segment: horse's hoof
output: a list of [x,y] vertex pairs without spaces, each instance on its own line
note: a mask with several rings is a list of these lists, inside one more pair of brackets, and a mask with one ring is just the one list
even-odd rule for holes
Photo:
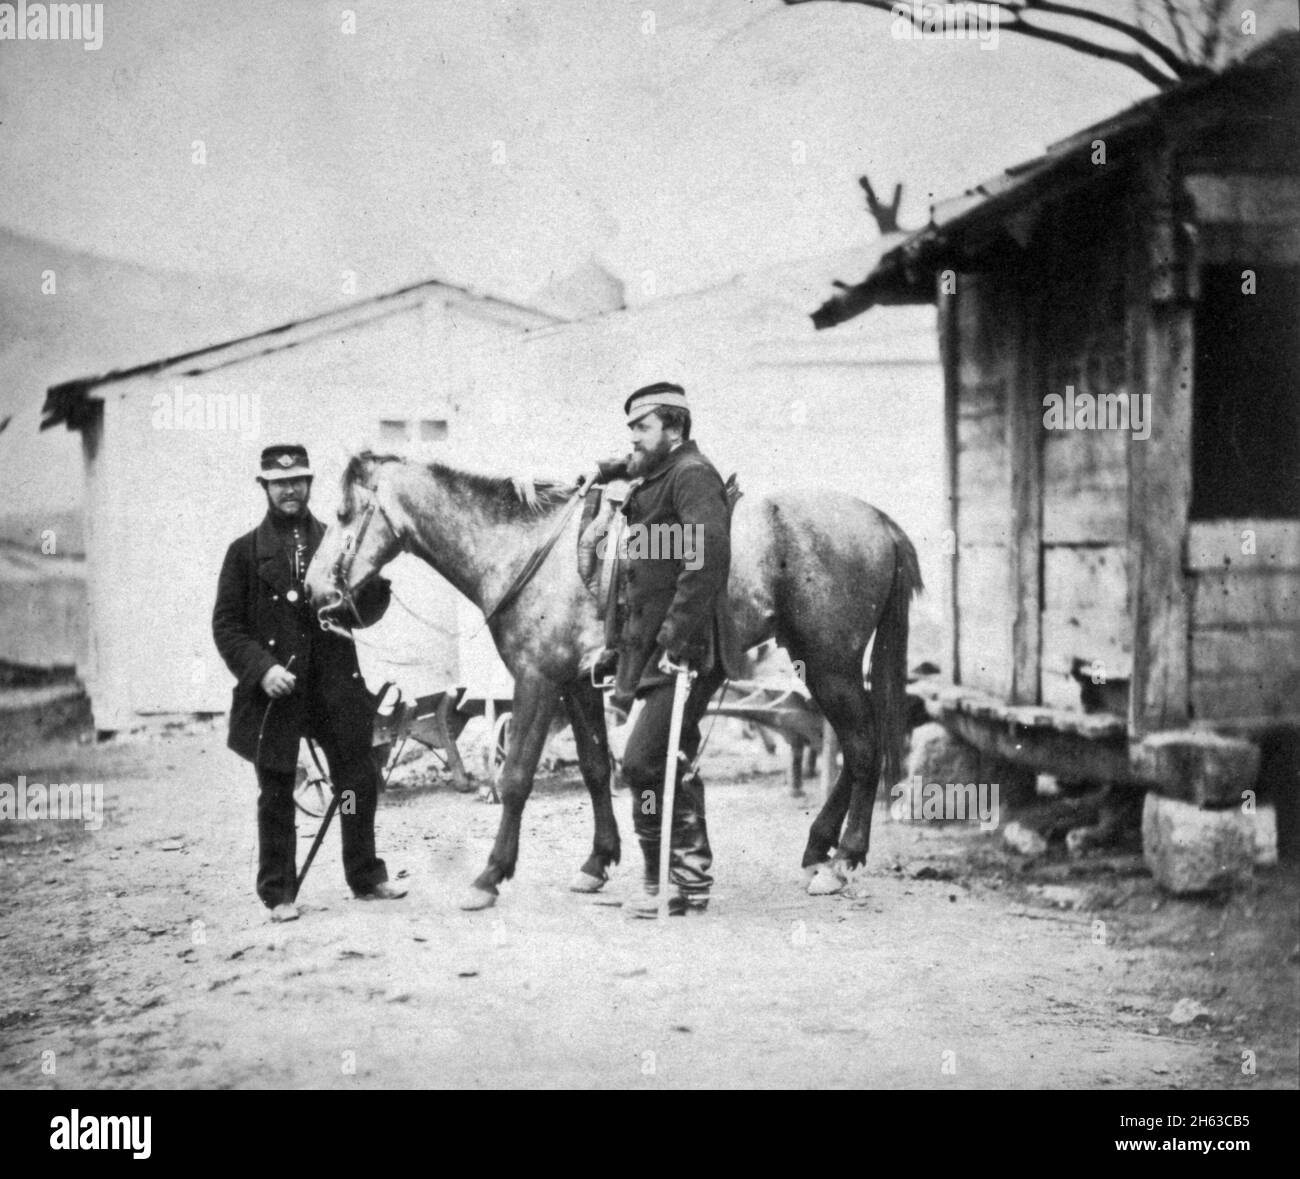
[[808,894],[813,896],[836,895],[844,889],[845,882],[830,863],[821,863],[816,866],[809,877],[806,890]]
[[572,878],[569,885],[569,890],[578,893],[590,894],[598,892],[608,880],[607,875],[595,876],[589,874],[580,869]]
[[498,894],[494,888],[490,891],[472,886],[461,902],[460,907],[463,911],[479,911],[493,907],[496,902]]

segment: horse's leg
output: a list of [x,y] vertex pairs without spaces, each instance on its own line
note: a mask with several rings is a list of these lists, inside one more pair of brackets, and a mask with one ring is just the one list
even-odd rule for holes
[[611,767],[602,693],[591,685],[589,679],[583,677],[564,688],[563,699],[574,734],[581,771],[592,801],[594,821],[594,840],[591,854],[570,883],[571,891],[590,893],[598,891],[608,879],[608,866],[620,861],[620,839],[612,804],[610,789]]
[[517,679],[512,704],[513,719],[506,758],[499,781],[502,806],[502,814],[495,842],[486,868],[476,879],[461,908],[472,910],[487,908],[495,903],[500,882],[513,876],[516,865],[522,814],[533,785],[534,775],[549,733],[549,728],[558,700],[558,690],[540,674],[532,673]]
[[[825,895],[842,890],[847,868],[856,867],[865,859],[872,805],[880,769],[869,697],[862,685],[860,673],[814,669],[809,662],[808,689],[837,734],[844,761],[828,799],[812,825],[802,865],[814,869],[807,888],[812,895]],[[860,795],[866,793],[871,797],[866,806],[866,832],[861,830]],[[837,848],[834,866],[829,863],[831,847]],[[852,819],[841,837],[846,814]]]
[[442,745],[448,767],[452,777],[454,790],[461,793],[473,792],[474,787],[467,773],[454,738],[452,734],[451,715],[455,707],[456,699],[452,693],[444,693],[436,708],[434,719],[435,730]]
[[871,708],[869,695],[863,690],[865,718],[854,732],[851,745],[841,738],[846,770],[852,756],[854,763],[854,779],[848,815],[836,855],[833,869],[840,878],[847,880],[849,874],[864,863],[868,854],[874,806],[882,770],[883,746]]
[[788,736],[790,757],[790,777],[791,795],[795,798],[804,798],[803,781],[803,759],[805,742],[801,736],[792,733]]
[[844,759],[844,771],[851,776],[850,803],[847,818],[837,849],[834,867],[837,875],[842,879],[865,862],[869,850],[871,822],[881,774],[883,748],[872,709],[870,695],[857,679],[848,695],[848,724],[844,727],[836,726]]

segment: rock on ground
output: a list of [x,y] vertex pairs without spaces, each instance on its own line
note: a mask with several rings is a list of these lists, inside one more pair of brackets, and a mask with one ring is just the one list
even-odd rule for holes
[[1250,882],[1254,859],[1253,818],[1237,809],[1203,809],[1192,804],[1148,792],[1143,809],[1143,848],[1145,860],[1160,886],[1175,894],[1199,893],[1224,889]]

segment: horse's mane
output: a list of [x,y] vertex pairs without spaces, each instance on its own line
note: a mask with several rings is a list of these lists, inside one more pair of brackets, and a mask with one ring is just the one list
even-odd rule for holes
[[355,509],[355,487],[370,488],[369,477],[376,466],[391,463],[402,463],[438,476],[455,490],[462,490],[485,502],[500,519],[523,519],[549,513],[567,501],[576,489],[576,484],[556,479],[527,477],[471,471],[438,461],[424,461],[399,453],[378,453],[367,449],[350,456],[342,478],[342,515],[349,519]]

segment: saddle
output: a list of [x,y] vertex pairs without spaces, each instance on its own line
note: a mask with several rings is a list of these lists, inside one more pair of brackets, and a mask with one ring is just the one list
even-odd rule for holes
[[585,497],[577,549],[578,571],[587,589],[597,600],[598,618],[607,619],[616,581],[618,544],[627,521],[620,510],[632,486],[628,480],[615,479],[608,482],[592,484]]

